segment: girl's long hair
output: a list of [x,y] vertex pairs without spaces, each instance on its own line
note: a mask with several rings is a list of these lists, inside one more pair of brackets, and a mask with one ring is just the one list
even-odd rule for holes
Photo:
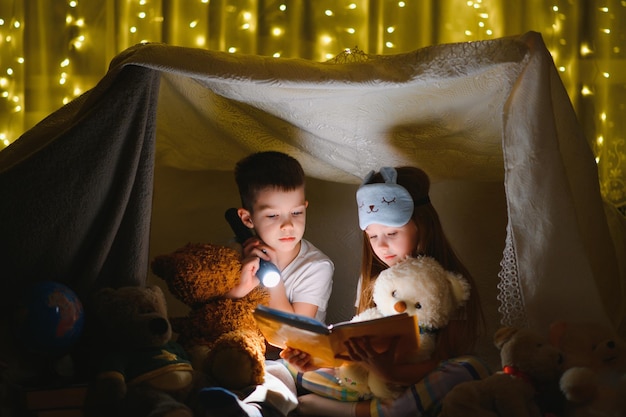
[[[470,273],[458,257],[446,237],[437,212],[431,203],[427,202],[414,207],[412,218],[418,229],[418,243],[413,256],[424,255],[435,258],[446,270],[459,273],[465,277],[471,286],[471,294],[469,299],[456,317],[464,321],[461,325],[456,325],[451,332],[452,325],[441,330],[438,337],[436,353],[440,358],[452,357],[472,352],[478,339],[484,330],[484,319],[476,284]],[[380,272],[388,267],[374,253],[368,239],[367,234],[363,231],[363,243],[361,273],[361,294],[357,311],[360,312],[375,305],[372,296],[373,285]],[[397,167],[397,183],[407,189],[414,201],[425,201],[428,197],[430,186],[430,181],[428,175],[420,169],[415,167]],[[384,182],[379,172],[372,177],[370,183],[377,183]]]

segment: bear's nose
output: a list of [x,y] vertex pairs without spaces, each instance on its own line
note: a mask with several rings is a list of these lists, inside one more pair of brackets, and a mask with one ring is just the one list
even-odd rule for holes
[[151,332],[158,335],[166,333],[168,329],[168,323],[166,319],[159,317],[160,318],[155,318],[150,321],[149,326]]
[[399,313],[405,312],[407,307],[406,303],[403,301],[399,301],[394,304],[394,310],[398,312]]

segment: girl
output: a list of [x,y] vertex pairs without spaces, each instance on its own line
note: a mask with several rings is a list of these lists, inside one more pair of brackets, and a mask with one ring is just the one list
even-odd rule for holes
[[[367,338],[353,338],[348,343],[348,350],[352,359],[389,382],[413,386],[391,403],[384,404],[376,400],[357,401],[349,392],[349,388],[338,385],[334,389],[328,386],[319,388],[319,384],[308,381],[332,380],[332,369],[314,370],[309,353],[287,348],[281,352],[281,357],[300,372],[297,379],[305,389],[315,393],[300,396],[298,409],[301,415],[356,416],[388,415],[393,416],[435,414],[444,395],[455,385],[461,382],[486,376],[489,372],[478,359],[467,355],[471,353],[485,324],[475,284],[470,274],[453,251],[444,233],[437,213],[429,199],[430,180],[425,172],[415,167],[383,168],[377,173],[371,172],[357,191],[357,201],[360,227],[364,233],[361,271],[356,300],[357,313],[373,306],[372,293],[373,284],[381,271],[396,264],[407,256],[427,255],[435,258],[445,269],[462,274],[472,286],[472,293],[469,300],[447,327],[440,331],[435,352],[431,360],[419,364],[395,366],[393,344],[387,351],[378,353],[373,350]],[[326,397],[345,400],[340,402]]]

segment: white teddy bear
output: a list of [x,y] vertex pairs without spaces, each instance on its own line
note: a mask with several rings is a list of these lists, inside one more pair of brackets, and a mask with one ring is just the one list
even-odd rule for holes
[[[373,297],[376,306],[357,315],[350,321],[362,321],[406,312],[410,315],[417,315],[420,331],[420,348],[409,360],[413,364],[430,358],[435,348],[438,330],[447,325],[454,313],[468,300],[470,293],[470,285],[462,275],[445,270],[434,258],[423,256],[413,258],[408,258],[380,273],[374,284]],[[337,370],[340,381],[363,396],[372,396],[382,399],[395,398],[404,391],[404,387],[393,386],[380,380],[357,363],[346,363]]]

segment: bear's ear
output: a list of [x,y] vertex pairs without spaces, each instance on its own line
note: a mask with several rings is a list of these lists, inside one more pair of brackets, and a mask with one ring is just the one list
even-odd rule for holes
[[504,345],[520,330],[514,327],[502,327],[497,330],[494,336],[494,344],[500,351]]
[[153,292],[155,296],[159,298],[163,298],[164,296],[164,294],[162,290],[159,286],[155,285],[148,285],[144,288],[147,290]]
[[470,285],[464,277],[460,274],[454,273],[446,270],[446,276],[450,283],[451,283],[452,293],[456,307],[460,307],[464,305],[467,300],[469,299],[471,290]]

